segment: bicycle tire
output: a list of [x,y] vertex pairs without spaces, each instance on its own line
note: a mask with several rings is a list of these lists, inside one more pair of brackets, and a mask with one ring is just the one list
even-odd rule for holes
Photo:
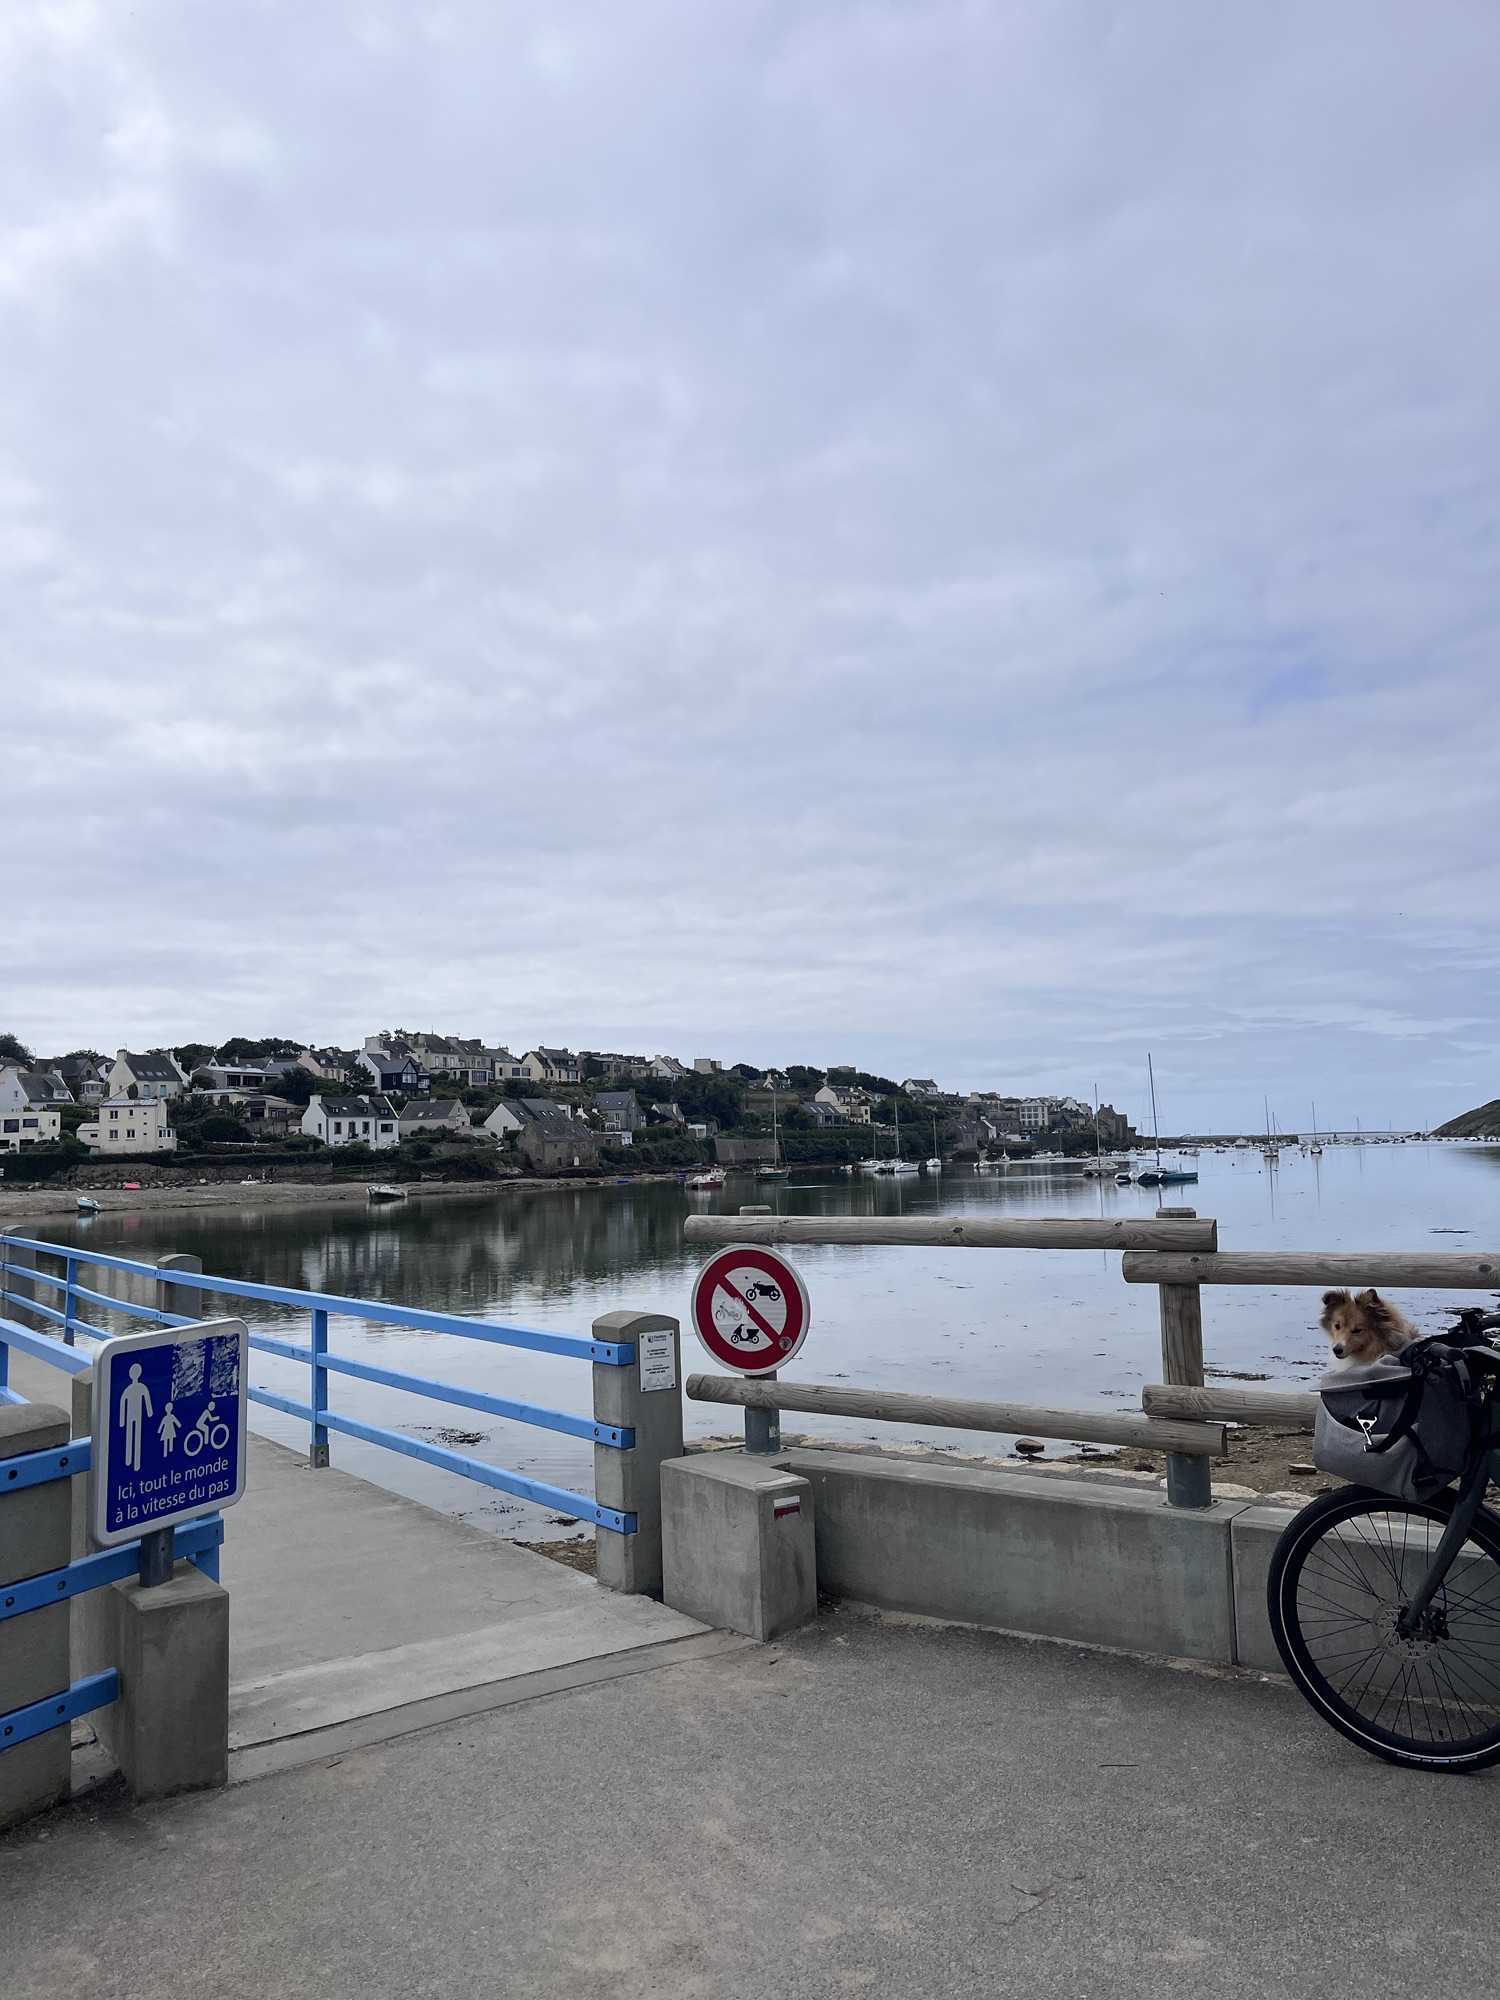
[[1404,1641],[1395,1631],[1396,1611],[1422,1578],[1456,1497],[1446,1490],[1427,1502],[1404,1502],[1365,1488],[1345,1487],[1314,1502],[1298,1514],[1277,1543],[1267,1581],[1267,1606],[1273,1636],[1290,1677],[1321,1718],[1346,1738],[1377,1758],[1403,1766],[1453,1772],[1483,1769],[1500,1761],[1500,1520],[1481,1508],[1431,1606],[1425,1631]]

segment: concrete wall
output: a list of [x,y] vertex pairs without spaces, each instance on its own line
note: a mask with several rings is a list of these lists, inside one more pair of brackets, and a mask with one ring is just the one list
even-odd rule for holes
[[1159,1491],[1037,1473],[941,1465],[795,1448],[771,1461],[807,1479],[812,1489],[818,1587],[884,1608],[1142,1652],[1282,1671],[1264,1612],[1265,1577],[1275,1542],[1293,1515],[1282,1509],[1222,1500],[1205,1509],[1170,1508]]

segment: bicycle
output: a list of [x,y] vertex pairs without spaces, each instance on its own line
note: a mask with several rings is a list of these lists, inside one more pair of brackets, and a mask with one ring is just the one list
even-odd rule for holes
[[1471,1307],[1457,1313],[1465,1360],[1484,1388],[1472,1460],[1457,1481],[1425,1501],[1403,1501],[1365,1487],[1345,1486],[1300,1511],[1278,1542],[1269,1571],[1267,1601],[1272,1632],[1289,1676],[1323,1720],[1364,1750],[1398,1766],[1453,1771],[1479,1770],[1500,1761],[1500,1518],[1484,1505],[1488,1483],[1500,1479],[1500,1451],[1495,1445],[1500,1353],[1486,1342],[1500,1327],[1500,1312]]

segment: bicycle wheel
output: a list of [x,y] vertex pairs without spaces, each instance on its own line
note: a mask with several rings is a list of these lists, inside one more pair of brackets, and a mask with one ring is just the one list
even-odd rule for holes
[[1427,1503],[1398,1501],[1364,1488],[1346,1487],[1317,1501],[1298,1514],[1279,1541],[1270,1568],[1267,1595],[1271,1629],[1289,1675],[1323,1719],[1361,1748],[1392,1763],[1431,1769],[1474,1770],[1500,1761],[1500,1521],[1481,1509],[1416,1633],[1403,1639],[1396,1628],[1399,1613],[1422,1580],[1453,1507],[1453,1494],[1444,1492]]

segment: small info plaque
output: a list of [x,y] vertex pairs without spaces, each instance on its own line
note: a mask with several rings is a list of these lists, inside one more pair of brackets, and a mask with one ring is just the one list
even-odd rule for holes
[[675,1389],[677,1385],[673,1331],[669,1329],[644,1332],[638,1337],[640,1384],[642,1392]]

